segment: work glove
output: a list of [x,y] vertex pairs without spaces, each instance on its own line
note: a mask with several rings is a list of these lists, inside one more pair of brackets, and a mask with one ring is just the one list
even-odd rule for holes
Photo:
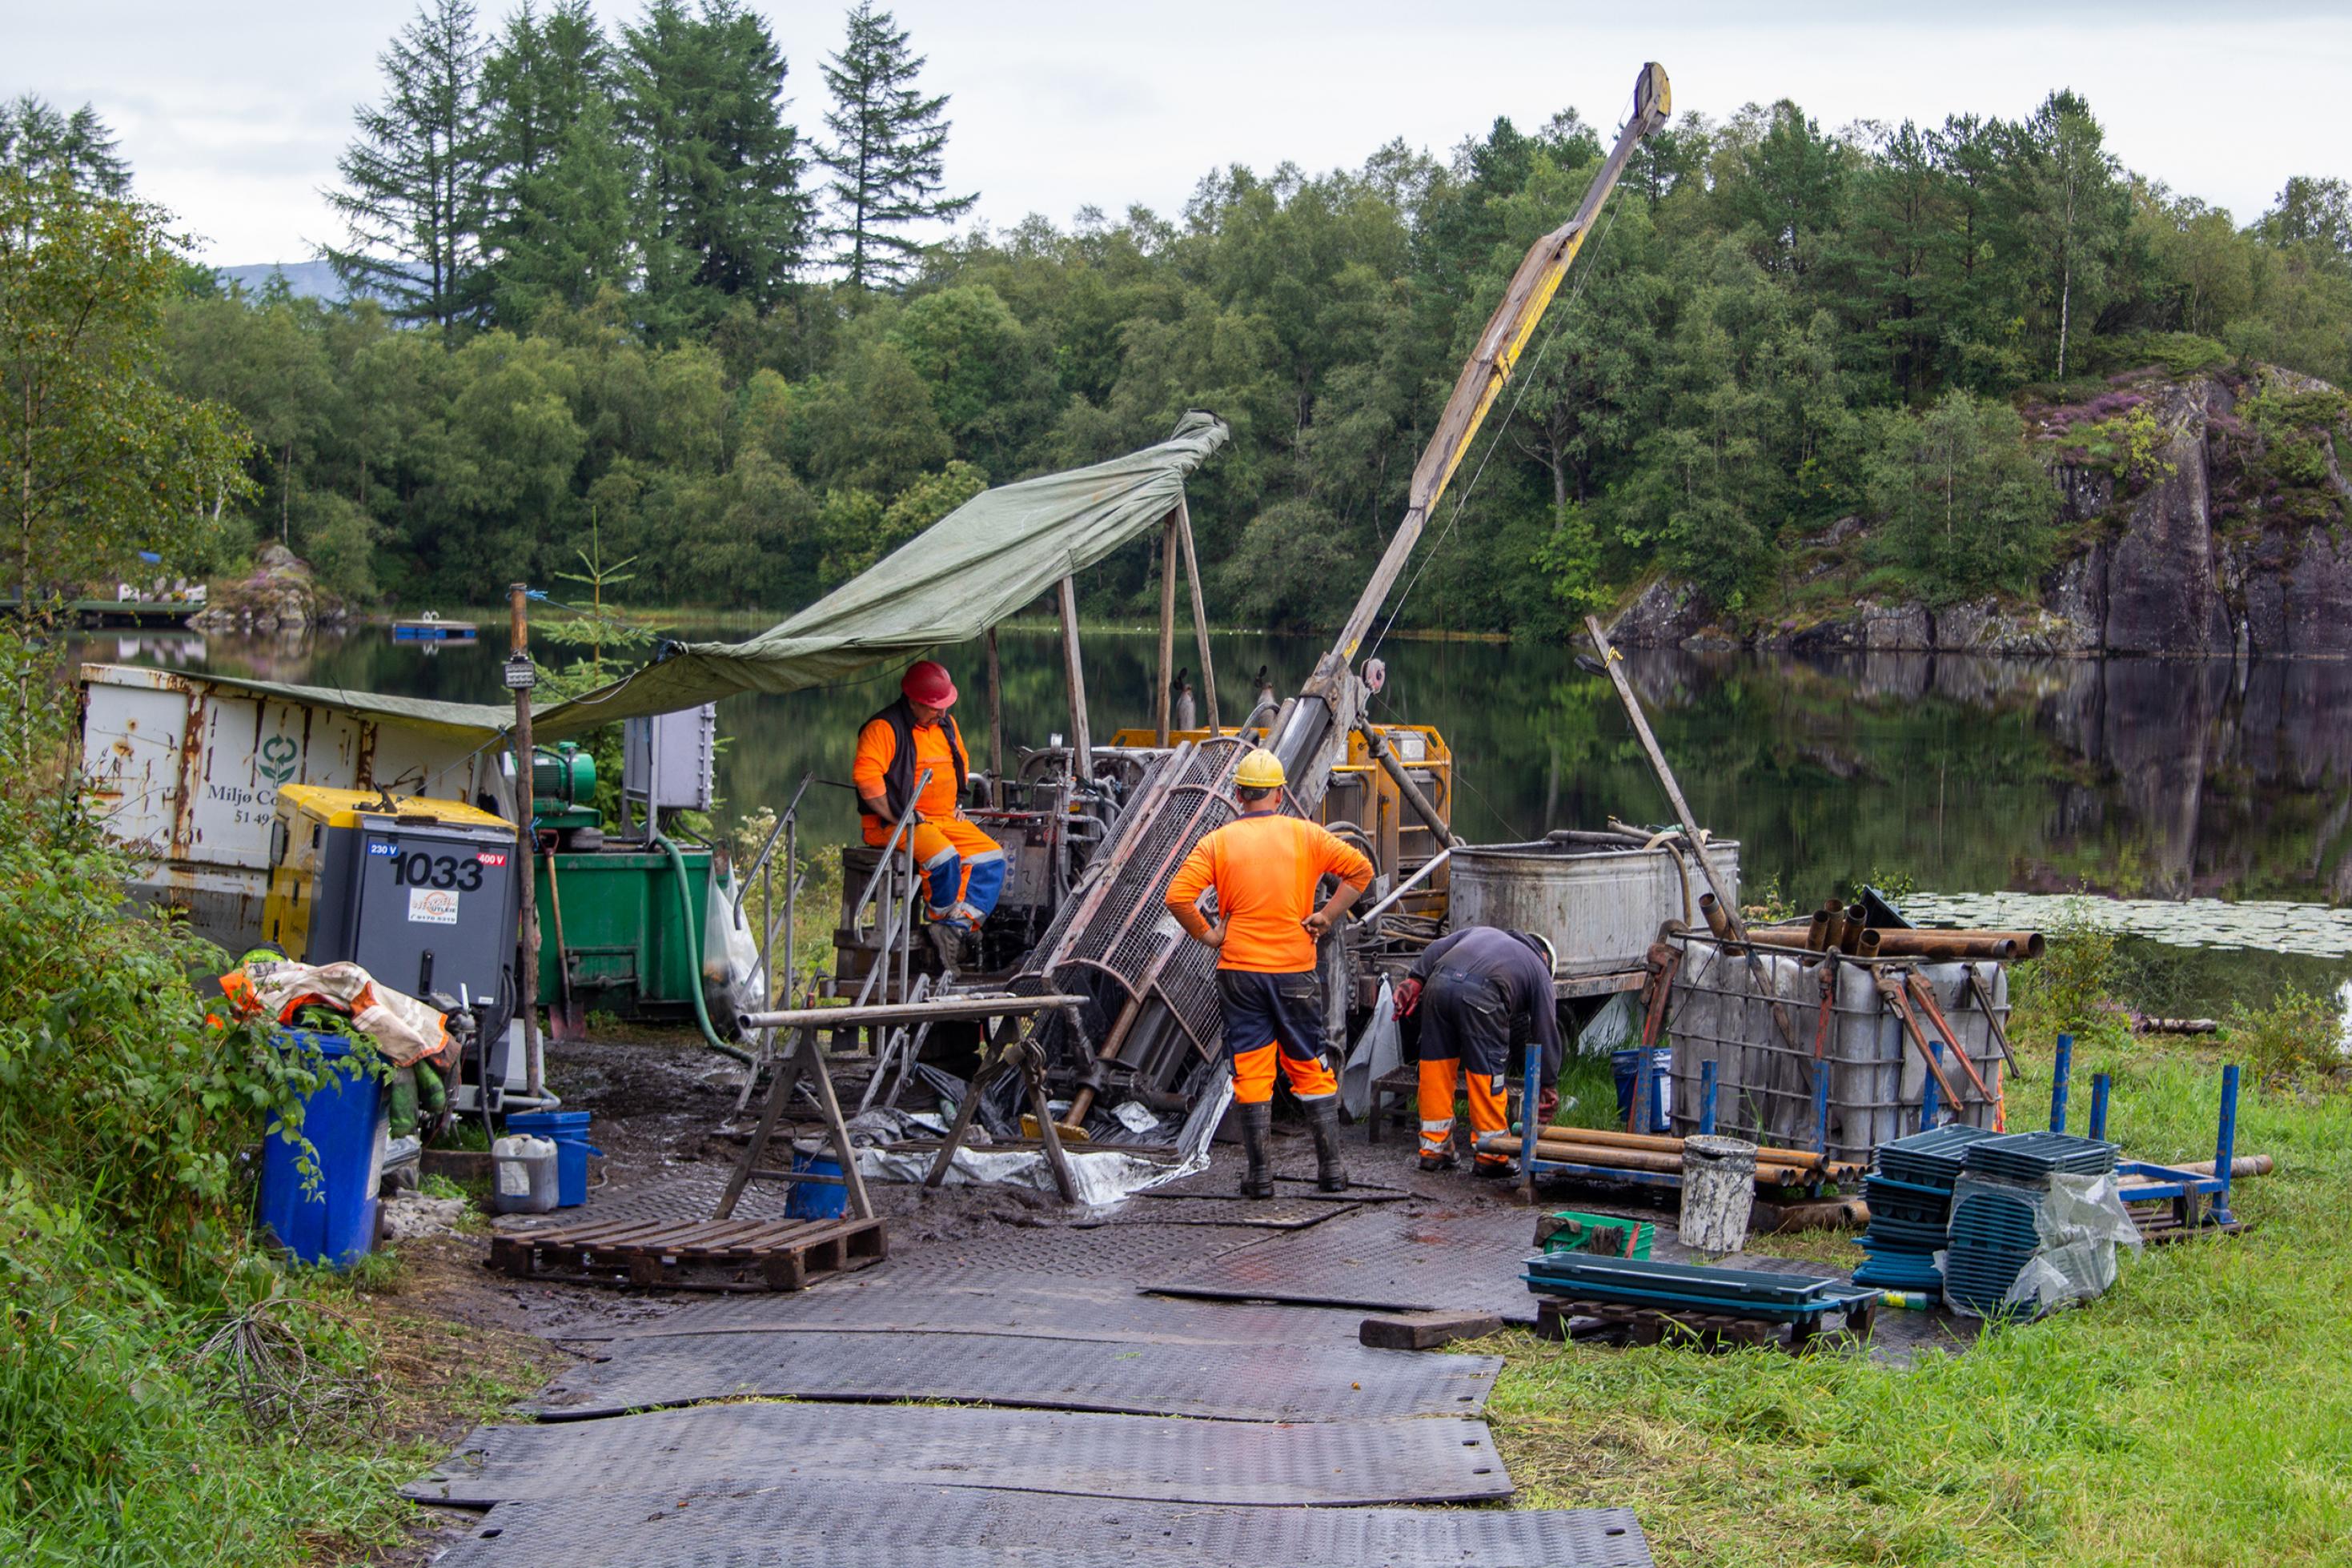
[[1423,981],[1416,977],[1408,977],[1397,988],[1394,994],[1394,1018],[1401,1021],[1411,1016],[1417,1008],[1423,987]]

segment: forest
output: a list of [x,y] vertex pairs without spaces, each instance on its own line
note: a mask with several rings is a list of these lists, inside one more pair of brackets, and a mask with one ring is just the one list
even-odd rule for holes
[[[326,253],[352,291],[347,304],[234,287],[185,265],[142,340],[157,383],[240,430],[236,479],[196,498],[184,531],[146,543],[189,570],[233,570],[264,542],[285,541],[353,604],[483,603],[511,580],[579,570],[579,550],[629,559],[635,601],[785,613],[858,570],[979,489],[1151,444],[1195,406],[1225,418],[1235,441],[1192,481],[1192,507],[1217,616],[1240,626],[1324,624],[1347,603],[1401,512],[1408,475],[1462,360],[1529,242],[1572,213],[1615,129],[1568,107],[1538,127],[1499,120],[1441,154],[1391,141],[1348,170],[1213,168],[1176,214],[1117,205],[987,227],[951,179],[950,95],[890,16],[860,0],[836,55],[788,65],[758,14],[730,0],[659,0],[609,34],[583,0],[482,20],[464,0],[429,0],[384,51],[382,97],[358,113],[332,201],[349,234]],[[1694,581],[1728,612],[1769,603],[1790,553],[1847,515],[1872,516],[1882,572],[1926,599],[2030,590],[2063,541],[2015,405],[2095,396],[2111,372],[2155,361],[2179,372],[2258,360],[2352,385],[2352,186],[2319,173],[2289,181],[2267,210],[2243,220],[2117,162],[2091,105],[2062,88],[2027,117],[1824,127],[1794,101],[1757,102],[1721,120],[1683,113],[1646,141],[1435,521],[1402,626],[1553,636],[1660,570]],[[0,159],[32,188],[135,204],[136,185],[100,120],[26,99],[0,120]],[[1125,614],[1152,593],[1143,550],[1095,572],[1089,611]]]

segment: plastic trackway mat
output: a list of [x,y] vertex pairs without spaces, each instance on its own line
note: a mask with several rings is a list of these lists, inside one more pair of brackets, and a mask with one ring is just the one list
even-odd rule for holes
[[1088,1228],[1108,1225],[1154,1224],[1246,1227],[1258,1229],[1300,1229],[1353,1211],[1354,1205],[1315,1201],[1284,1193],[1270,1200],[1253,1200],[1232,1197],[1181,1197],[1151,1202],[1132,1201],[1090,1210],[1071,1221],[1075,1228]]
[[1283,1234],[1207,1260],[1189,1269],[1144,1277],[1143,1289],[1174,1295],[1300,1302],[1385,1311],[1459,1310],[1493,1312],[1517,1322],[1533,1322],[1536,1304],[1520,1276],[1522,1260],[1533,1251],[1534,1211],[1517,1206],[1461,1207],[1418,1201],[1370,1208],[1305,1231]]
[[1633,1514],[1624,1510],[1544,1511],[1372,1508],[1272,1509],[1061,1498],[978,1489],[799,1480],[734,1497],[635,1493],[500,1503],[439,1560],[439,1568],[766,1568],[819,1561],[836,1568],[1160,1568],[1216,1563],[1292,1568],[1648,1568],[1652,1559]]
[[1040,1280],[1029,1275],[967,1275],[956,1282],[902,1291],[877,1269],[789,1296],[744,1296],[696,1302],[658,1320],[575,1336],[604,1339],[796,1330],[800,1331],[988,1333],[1049,1339],[1075,1338],[1162,1343],[1355,1343],[1362,1314],[1340,1310],[1214,1301],[1144,1295],[1122,1280]]
[[[1276,1173],[1276,1197],[1270,1200],[1247,1200],[1276,1204],[1290,1200],[1338,1205],[1392,1202],[1416,1196],[1404,1188],[1375,1185],[1354,1184],[1341,1193],[1328,1194],[1319,1191],[1313,1175]],[[1216,1168],[1136,1193],[1136,1199],[1235,1198],[1235,1180],[1233,1171]]]
[[887,1487],[951,1484],[1082,1496],[1261,1505],[1324,1505],[1466,1501],[1507,1498],[1513,1489],[1484,1422],[1449,1419],[1353,1420],[1292,1425],[929,1406],[782,1404],[718,1405],[588,1421],[485,1427],[471,1433],[437,1471],[403,1490],[415,1500],[478,1507],[517,1499],[569,1499],[614,1491],[688,1493],[791,1485],[803,1477],[862,1479]]
[[1378,1350],[1343,1342],[1307,1346],[1278,1343],[1153,1344],[1135,1342],[948,1333],[782,1333],[647,1337],[616,1343],[604,1359],[571,1369],[541,1393],[531,1408],[543,1418],[608,1415],[744,1396],[825,1400],[938,1400],[1049,1409],[1204,1417],[1238,1421],[1303,1421],[1479,1414],[1501,1364],[1499,1358]]

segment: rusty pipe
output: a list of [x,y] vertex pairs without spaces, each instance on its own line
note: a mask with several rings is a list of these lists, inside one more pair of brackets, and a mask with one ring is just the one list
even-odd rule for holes
[[1827,918],[1824,913],[1817,911],[1812,915],[1805,934],[1804,946],[1811,951],[1821,952],[1825,950],[1827,933]]
[[1843,951],[1851,956],[1860,954],[1862,935],[1867,928],[1867,912],[1864,905],[1856,902],[1846,908],[1846,928]]
[[1699,910],[1710,931],[1718,941],[1728,941],[1732,939],[1733,934],[1731,923],[1721,904],[1712,892],[1700,894]]
[[1819,949],[1827,952],[1842,951],[1847,925],[1845,909],[1834,900],[1824,901],[1820,918],[1822,922],[1823,938]]

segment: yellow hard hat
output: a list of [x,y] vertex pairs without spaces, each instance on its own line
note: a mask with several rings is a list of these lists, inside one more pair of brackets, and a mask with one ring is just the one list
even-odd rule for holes
[[1252,750],[1240,763],[1235,778],[1236,787],[1251,789],[1281,788],[1286,782],[1286,774],[1281,760],[1271,751],[1262,747]]

